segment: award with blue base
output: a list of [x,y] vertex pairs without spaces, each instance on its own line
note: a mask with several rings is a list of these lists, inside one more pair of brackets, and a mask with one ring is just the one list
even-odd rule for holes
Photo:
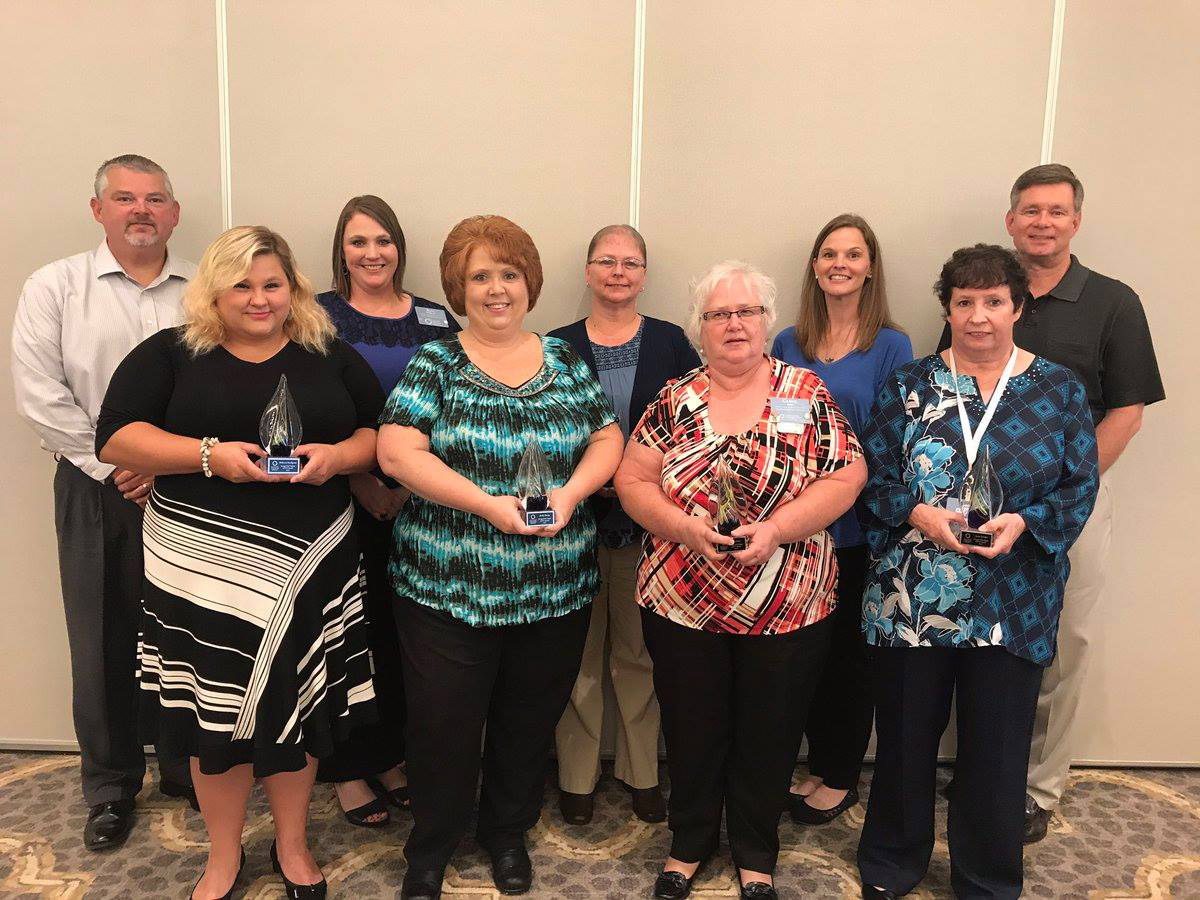
[[260,420],[260,441],[267,454],[262,464],[267,475],[294,475],[300,473],[301,459],[293,454],[302,441],[302,431],[299,413],[288,387],[286,375],[281,375],[278,386]]
[[550,472],[549,463],[537,440],[531,440],[523,454],[518,467],[517,480],[518,484],[517,495],[522,502],[524,523],[530,527],[544,527],[554,525],[557,520],[556,512],[549,506],[547,486]]
[[952,529],[960,543],[966,546],[993,547],[995,535],[978,529],[1001,513],[1003,502],[1003,493],[999,480],[991,463],[989,449],[985,445],[965,478],[960,492],[958,510],[967,521],[966,527],[951,525]]
[[[717,508],[717,531],[724,536],[732,537],[732,532],[742,525],[737,504],[737,489],[735,477],[723,459],[718,461],[715,479],[715,488]],[[744,550],[748,546],[746,537],[733,537],[734,544],[713,545],[718,552],[732,552]]]

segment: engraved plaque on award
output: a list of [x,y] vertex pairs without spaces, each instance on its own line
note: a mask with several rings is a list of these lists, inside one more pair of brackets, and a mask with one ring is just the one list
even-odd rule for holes
[[[717,531],[724,536],[732,537],[732,532],[742,525],[737,505],[737,488],[735,476],[723,460],[718,461],[715,478],[717,509]],[[733,537],[734,544],[714,546],[718,552],[732,552],[746,549],[748,540],[744,537]]]
[[994,534],[978,530],[984,524],[1000,514],[1003,503],[1003,493],[999,480],[991,463],[989,449],[984,445],[965,479],[960,494],[960,511],[967,520],[967,525],[959,528],[957,536],[960,543],[967,546],[992,547],[994,542]]
[[293,454],[302,441],[301,420],[293,398],[288,388],[286,375],[281,375],[277,388],[261,417],[259,434],[261,445],[268,453],[262,464],[268,475],[297,475],[301,468],[301,459]]
[[548,505],[547,486],[550,474],[549,463],[539,443],[535,440],[531,440],[524,451],[518,467],[517,478],[517,496],[521,501],[524,509],[523,514],[525,524],[530,527],[543,527],[553,525],[557,522],[556,512]]

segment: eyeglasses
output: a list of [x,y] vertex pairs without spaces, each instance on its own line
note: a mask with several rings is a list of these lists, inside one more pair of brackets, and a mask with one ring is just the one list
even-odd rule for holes
[[717,310],[701,313],[701,320],[708,322],[717,322],[726,323],[730,321],[732,316],[736,315],[741,319],[750,319],[766,314],[766,306],[759,305],[733,310]]
[[646,268],[646,263],[642,260],[634,258],[629,258],[620,260],[608,256],[588,260],[588,264],[593,264],[610,271],[620,264],[625,270],[634,270]]

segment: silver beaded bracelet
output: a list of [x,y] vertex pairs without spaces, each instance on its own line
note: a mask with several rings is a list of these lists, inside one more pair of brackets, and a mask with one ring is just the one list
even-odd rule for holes
[[219,438],[213,437],[204,437],[201,441],[200,451],[202,470],[206,478],[211,478],[213,474],[209,466],[211,450],[213,446],[219,443]]

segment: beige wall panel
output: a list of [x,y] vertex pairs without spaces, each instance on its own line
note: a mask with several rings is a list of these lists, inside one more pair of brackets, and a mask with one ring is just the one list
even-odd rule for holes
[[726,3],[656,0],[648,5],[642,223],[653,257],[651,310],[672,319],[683,315],[687,280],[720,259],[739,256],[760,266],[780,283],[780,329],[794,317],[805,256],[819,227],[839,212],[859,212],[871,222],[882,243],[893,312],[910,333],[918,353],[931,351],[941,326],[930,287],[942,262],[958,245],[1002,238],[1006,190],[1016,172],[1037,160],[1043,111],[1051,10],[1045,0],[998,0],[964,6],[952,3],[786,2],[754,2],[732,17]]
[[303,268],[323,290],[329,287],[332,231],[345,200],[358,193],[378,193],[394,207],[407,236],[409,261],[406,287],[432,299],[442,299],[437,257],[449,228],[466,215],[500,212],[527,229],[540,250],[546,277],[542,297],[529,320],[540,331],[577,319],[583,292],[582,258],[595,228],[627,217],[633,56],[633,3],[549,5],[531,0],[497,3],[448,4],[432,1],[374,5],[369,16],[331,15],[328,3],[236,2],[229,10],[234,221],[264,223],[279,229],[293,244]]
[[172,248],[193,259],[219,227],[214,22],[212,4],[124,0],[120,2],[54,2],[23,0],[4,4],[6,32],[13,36],[0,60],[0,116],[6,138],[0,143],[0,166],[7,174],[7,226],[0,248],[0,315],[5,363],[0,372],[0,455],[5,461],[4,491],[0,492],[0,569],[7,578],[0,602],[5,627],[0,630],[0,743],[72,741],[69,668],[53,529],[50,455],[40,450],[33,432],[16,418],[8,359],[12,320],[19,291],[27,275],[46,262],[96,246],[103,236],[87,208],[95,169],[105,157],[135,151],[154,158],[170,172],[183,212]]
[[1200,707],[1194,690],[1200,681],[1200,604],[1196,584],[1195,511],[1200,501],[1200,415],[1194,267],[1200,187],[1194,150],[1200,142],[1200,56],[1200,7],[1184,0],[1138,5],[1135,16],[1119,4],[1071,3],[1067,9],[1054,158],[1071,166],[1085,185],[1084,219],[1074,247],[1085,265],[1122,280],[1138,291],[1147,311],[1168,399],[1147,409],[1143,429],[1113,470],[1116,512],[1108,594],[1097,616],[1097,652],[1080,712],[1079,758],[1200,763]]

